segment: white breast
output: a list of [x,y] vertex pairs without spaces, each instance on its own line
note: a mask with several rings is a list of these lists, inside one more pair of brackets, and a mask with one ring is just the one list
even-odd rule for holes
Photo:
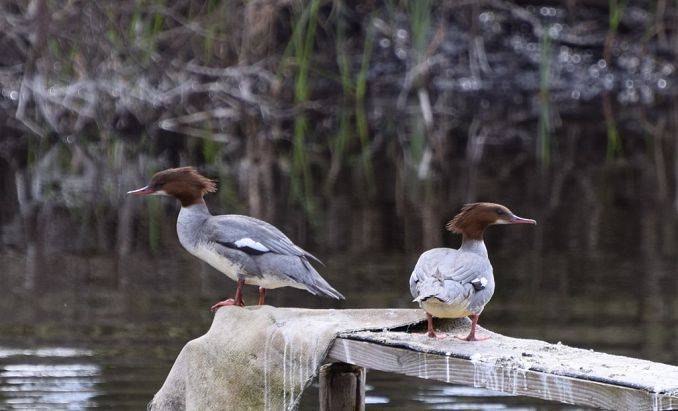
[[187,251],[196,257],[206,262],[213,267],[235,281],[237,281],[239,273],[242,273],[240,265],[230,260],[216,251],[213,245],[205,241],[201,238],[200,231],[204,224],[206,218],[209,218],[209,212],[204,204],[197,204],[187,207],[182,207],[177,220],[177,231],[180,243]]
[[224,257],[214,250],[214,248],[204,244],[200,244],[191,248],[186,248],[190,253],[211,265],[213,267],[226,275],[235,281],[237,281],[239,272],[241,272],[241,266]]

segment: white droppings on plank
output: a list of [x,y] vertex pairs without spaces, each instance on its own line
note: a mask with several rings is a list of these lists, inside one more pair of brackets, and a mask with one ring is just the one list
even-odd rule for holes
[[[573,404],[622,409],[674,409],[678,403],[678,392],[671,394],[664,387],[672,385],[678,391],[678,381],[669,377],[678,371],[678,367],[630,358],[615,356],[569,347],[563,344],[552,344],[531,340],[520,340],[493,334],[492,340],[475,343],[459,342],[455,340],[433,340],[421,335],[390,331],[386,333],[351,333],[352,359],[355,364],[388,372],[394,372],[447,382],[489,389],[513,395],[525,395]],[[653,380],[653,384],[645,388],[639,388],[626,381],[637,377],[640,372],[643,382]],[[615,378],[623,379],[617,383]]]
[[450,360],[449,354],[445,356],[446,366],[446,382],[450,383],[450,364],[449,360]]

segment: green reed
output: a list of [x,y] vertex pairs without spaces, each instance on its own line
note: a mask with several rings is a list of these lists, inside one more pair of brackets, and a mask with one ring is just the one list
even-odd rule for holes
[[540,51],[540,66],[539,71],[540,77],[539,102],[538,144],[537,145],[537,156],[543,168],[547,168],[550,164],[551,146],[552,142],[551,125],[550,98],[550,75],[551,53],[551,43],[547,28],[543,34],[541,40]]
[[[350,59],[346,52],[347,46],[346,27],[341,4],[336,12],[336,45],[337,65],[339,72],[337,79],[340,83],[342,88],[342,107],[339,112],[339,123],[338,132],[331,141],[330,146],[333,156],[331,169],[326,188],[330,188],[343,163],[345,155],[349,148],[353,135],[352,128],[351,113],[348,108],[353,104],[353,112],[355,119],[355,131],[361,147],[360,162],[370,193],[372,190],[374,177],[371,157],[369,128],[365,106],[366,105],[367,83],[374,42],[374,32],[371,26],[372,16],[367,17],[367,27],[359,69],[354,78],[352,74]],[[334,78],[331,73],[323,73],[326,78]]]
[[606,121],[606,128],[608,140],[607,150],[606,153],[607,159],[612,159],[616,156],[621,152],[621,140],[616,124],[616,122],[613,117],[610,121]]
[[412,129],[409,139],[408,149],[410,158],[416,165],[421,163],[426,146],[427,141],[425,124],[420,115],[412,119],[413,122]]
[[608,23],[608,32],[605,39],[603,54],[605,60],[610,64],[611,62],[611,52],[612,46],[617,34],[619,25],[623,17],[628,1],[629,0],[609,0],[608,7],[609,12]]
[[236,177],[233,175],[225,172],[221,172],[217,182],[218,186],[217,195],[219,199],[219,203],[228,210],[229,213],[247,213],[248,209],[246,202],[241,201],[238,194]]
[[[309,71],[315,40],[317,21],[317,15],[320,5],[320,0],[312,0],[305,10],[298,17],[293,32],[291,41],[297,69],[295,81],[295,102],[298,106],[308,101],[310,96]],[[310,124],[307,116],[303,111],[295,117],[292,154],[292,192],[294,197],[302,201],[305,208],[309,211],[313,208],[313,201],[311,196],[312,188],[312,182],[310,170],[310,163],[307,155],[306,136],[310,131]]]
[[609,0],[609,21],[608,19],[609,28],[608,28],[610,32],[616,34],[617,31],[624,14],[627,6],[628,0]]
[[417,60],[422,61],[425,55],[428,44],[428,35],[431,25],[431,14],[432,4],[431,0],[426,0],[416,1],[417,0],[408,2],[409,8],[412,43],[412,47],[417,53]]
[[[203,39],[203,43],[204,63],[209,64],[214,56],[215,52],[215,39],[220,32],[220,28],[224,25],[223,18],[218,18],[216,19],[210,19],[210,23],[203,26],[206,33]],[[223,17],[223,13],[226,7],[219,8],[221,1],[217,0],[209,0],[207,3],[207,13],[209,17],[216,14],[220,16],[218,17]]]
[[332,158],[330,170],[326,183],[325,190],[329,192],[338,174],[339,170],[343,166],[344,157],[351,139],[351,121],[349,112],[345,107],[353,93],[354,89],[352,78],[349,58],[346,52],[346,43],[345,22],[341,13],[342,9],[338,9],[337,25],[337,31],[336,48],[337,64],[339,71],[339,76],[342,88],[342,107],[339,113],[339,125],[337,133],[332,139],[330,144]]
[[370,24],[365,37],[360,69],[358,73],[356,81],[355,104],[356,127],[358,136],[361,144],[361,160],[370,193],[373,189],[374,176],[372,166],[369,139],[369,129],[365,107],[365,99],[367,91],[367,77],[374,44],[374,32]]
[[141,4],[137,3],[134,8],[130,21],[128,30],[128,34],[130,38],[134,38],[136,35],[136,28],[139,23],[141,19],[142,12],[142,8]]
[[[154,14],[152,22],[150,29],[149,36],[154,38],[162,29],[164,22],[164,15],[158,12]],[[157,0],[156,5],[161,7],[165,5],[165,0]]]
[[337,65],[339,69],[340,79],[344,98],[346,98],[353,93],[353,84],[351,76],[351,70],[349,58],[345,48],[348,48],[346,34],[346,25],[343,15],[341,15],[339,10],[336,24],[337,30],[336,50],[337,60]]
[[603,95],[603,111],[605,122],[607,138],[606,159],[610,160],[616,157],[622,153],[622,147],[621,136],[618,130],[617,124],[609,95]]
[[221,144],[214,140],[213,134],[212,132],[213,128],[212,121],[208,120],[204,133],[204,137],[202,143],[202,153],[206,163],[209,164],[217,164],[220,160],[221,156],[220,155]]
[[150,249],[154,254],[160,250],[160,222],[162,212],[161,208],[161,204],[158,198],[150,198],[147,202],[148,224],[148,244]]
[[[137,2],[129,24],[128,33],[129,37],[134,39],[138,42],[137,46],[140,47],[145,63],[149,63],[156,46],[155,42],[157,36],[161,31],[164,25],[164,15],[159,12],[147,15],[145,11],[148,6]],[[165,0],[154,0],[154,5],[160,8],[165,6]]]
[[[429,35],[431,28],[432,1],[428,0],[422,1],[410,1],[408,4],[408,9],[410,20],[412,50],[415,52],[416,64],[421,64],[427,57],[427,49],[429,45]],[[408,148],[410,158],[414,164],[420,165],[428,142],[428,131],[422,114],[413,119],[414,125],[409,140]],[[423,85],[418,87],[425,87]]]

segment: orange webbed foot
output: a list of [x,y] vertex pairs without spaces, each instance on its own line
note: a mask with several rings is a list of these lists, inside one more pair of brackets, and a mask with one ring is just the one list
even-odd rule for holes
[[221,307],[230,306],[237,306],[244,307],[244,302],[241,301],[238,305],[234,299],[228,299],[215,303],[210,309],[210,311],[215,312]]
[[446,338],[448,334],[440,332],[429,331],[425,334],[430,338],[433,338],[441,340]]

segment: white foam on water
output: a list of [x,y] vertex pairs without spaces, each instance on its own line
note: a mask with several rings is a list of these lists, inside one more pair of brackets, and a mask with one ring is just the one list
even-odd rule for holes
[[45,347],[33,349],[23,349],[4,347],[0,347],[0,358],[6,358],[18,356],[45,357],[85,357],[94,355],[94,351],[82,349],[63,347]]
[[369,395],[365,397],[365,403],[368,404],[386,404],[390,403],[390,399],[388,397],[382,396],[375,396]]
[[[7,405],[12,404],[22,406],[29,409],[44,409],[47,404],[69,405],[69,409],[77,409],[84,408],[88,401],[100,394],[97,389],[97,385],[101,383],[101,368],[96,364],[86,363],[52,364],[19,363],[0,366],[0,379],[5,380],[1,391],[3,394],[0,399],[0,408],[4,409],[3,404]],[[62,358],[66,356],[59,349],[55,349],[55,358]],[[41,356],[47,358],[46,354]]]
[[9,364],[2,367],[3,369],[0,373],[0,377],[8,378],[9,377],[55,377],[59,378],[72,377],[97,376],[100,372],[99,366],[92,364]]
[[448,386],[441,386],[440,389],[441,391],[439,395],[447,397],[498,397],[511,396],[510,394],[499,391],[496,391],[484,388],[463,386],[450,385]]

